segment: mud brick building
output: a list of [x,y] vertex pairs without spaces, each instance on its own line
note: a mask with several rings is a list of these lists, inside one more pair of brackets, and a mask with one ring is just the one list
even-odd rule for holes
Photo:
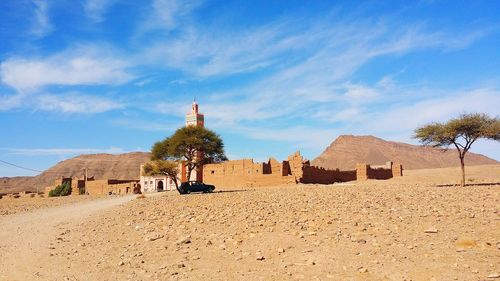
[[46,187],[44,191],[47,194],[53,189],[57,186],[67,183],[72,187],[71,195],[87,194],[92,195],[103,195],[116,194],[114,195],[132,194],[135,188],[139,182],[139,180],[126,180],[108,179],[104,179],[96,180],[92,177],[82,179],[74,178],[68,178],[62,177],[55,180],[53,185]]
[[256,163],[251,159],[234,160],[216,164],[208,164],[203,166],[203,180],[205,183],[212,184],[218,187],[253,187],[292,184],[304,183],[305,184],[331,184],[337,182],[342,182],[358,180],[379,179],[388,179],[397,176],[402,176],[402,168],[400,164],[393,165],[391,161],[383,166],[372,167],[366,164],[358,164],[356,170],[341,171],[337,169],[335,170],[329,170],[319,167],[313,166],[300,155],[300,151],[294,154],[289,156],[287,160],[280,162],[271,157],[268,162]]

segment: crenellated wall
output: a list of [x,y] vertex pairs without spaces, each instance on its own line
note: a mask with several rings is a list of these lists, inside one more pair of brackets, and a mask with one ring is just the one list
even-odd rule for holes
[[387,179],[393,177],[394,171],[402,170],[401,165],[394,165],[390,162],[382,166],[374,166],[373,168],[366,164],[358,164],[357,169],[348,171],[333,170],[329,170],[319,167],[311,166],[309,161],[305,161],[298,151],[294,154],[289,156],[287,160],[280,162],[273,158],[263,163],[254,163],[252,159],[247,159],[227,161],[219,164],[209,164],[204,166],[203,171],[205,183],[212,184],[219,188],[232,187],[252,187],[302,183],[309,184],[331,184],[337,182],[344,182],[357,180],[378,179]]

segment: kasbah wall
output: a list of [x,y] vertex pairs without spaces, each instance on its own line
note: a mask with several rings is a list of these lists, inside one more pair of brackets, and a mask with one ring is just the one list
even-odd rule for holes
[[85,194],[94,195],[105,195],[112,194],[119,195],[135,193],[134,189],[138,185],[139,180],[126,180],[106,179],[96,180],[92,177],[87,179],[67,178],[62,177],[55,180],[54,184],[45,188],[45,193],[48,194],[50,190],[54,189],[56,186],[61,185],[65,183],[69,183],[72,189],[71,194],[74,195],[79,195],[81,190],[83,189]]
[[334,170],[329,170],[315,166],[311,166],[309,161],[305,161],[299,151],[294,154],[289,156],[287,160],[280,162],[271,157],[268,162],[260,163],[256,163],[251,159],[234,160],[216,164],[208,164],[203,166],[203,181],[208,184],[212,184],[219,188],[236,187],[255,187],[303,183],[308,184],[331,184],[337,182],[342,182],[358,180],[379,179],[388,179],[394,177],[402,176],[402,166],[399,164],[393,164],[390,162],[383,166],[372,167],[367,164],[358,164],[355,170],[346,171]]

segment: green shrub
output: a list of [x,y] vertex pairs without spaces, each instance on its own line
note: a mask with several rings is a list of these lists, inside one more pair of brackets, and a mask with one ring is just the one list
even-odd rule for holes
[[71,194],[71,186],[68,181],[65,184],[59,185],[52,190],[49,191],[49,197],[55,197],[62,196],[66,196]]

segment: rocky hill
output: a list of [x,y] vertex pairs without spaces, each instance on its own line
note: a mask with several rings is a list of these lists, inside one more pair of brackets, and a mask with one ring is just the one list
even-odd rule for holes
[[129,153],[115,155],[111,154],[96,154],[82,155],[62,161],[45,171],[39,175],[32,177],[22,177],[0,178],[0,191],[5,193],[17,191],[41,189],[53,183],[55,179],[62,176],[67,177],[76,177],[83,178],[85,168],[87,168],[89,177],[93,176],[97,179],[139,179],[139,166],[149,160],[150,154],[143,152],[134,152]]
[[[412,145],[403,143],[388,141],[372,136],[364,136],[342,135],[330,144],[323,153],[312,161],[312,164],[318,166],[330,169],[338,168],[342,170],[354,169],[356,164],[365,162],[374,165],[379,165],[384,164],[388,161],[402,163],[404,169],[413,169],[436,168],[459,166],[459,160],[455,149],[451,149],[447,151],[436,148]],[[470,153],[466,154],[466,165],[498,164],[498,162],[483,155],[468,152]]]

